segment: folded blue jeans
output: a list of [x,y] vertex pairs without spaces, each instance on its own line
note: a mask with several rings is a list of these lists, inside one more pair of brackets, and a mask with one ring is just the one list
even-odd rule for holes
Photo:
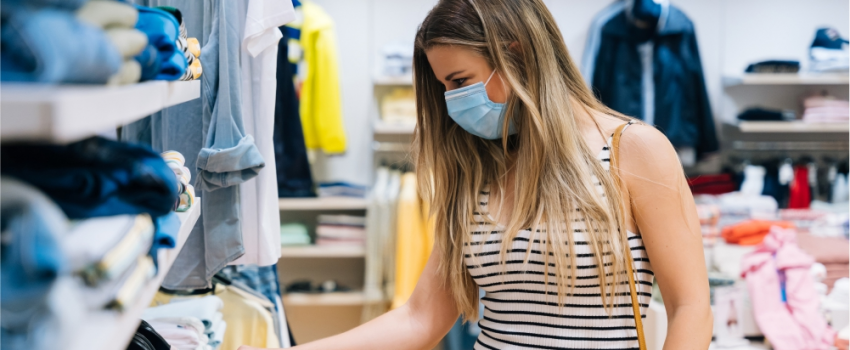
[[63,253],[60,248],[60,240],[67,230],[67,219],[59,208],[44,195],[29,185],[8,177],[1,177],[0,182],[0,228],[2,235],[0,254],[0,304],[2,332],[2,348],[12,348],[36,339],[30,339],[28,332],[33,325],[49,315],[46,301],[50,288],[57,276],[63,273],[67,264]]
[[0,29],[0,81],[55,83],[82,83],[103,84],[121,68],[122,57],[101,29],[78,21],[72,12],[47,8],[36,10],[24,7],[11,10],[4,9],[2,25]]
[[158,153],[152,151],[149,147],[113,141],[98,137],[94,137],[67,145],[37,144],[11,144],[0,146],[0,167],[3,174],[15,177],[36,187],[53,199],[70,219],[129,214],[149,213],[154,218],[170,213],[178,196],[177,178]]

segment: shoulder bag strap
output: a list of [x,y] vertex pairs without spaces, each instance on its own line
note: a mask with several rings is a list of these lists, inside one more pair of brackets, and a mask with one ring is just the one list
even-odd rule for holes
[[[633,311],[634,318],[640,350],[646,350],[645,336],[642,323],[642,319],[639,301],[637,295],[635,276],[633,270],[633,260],[630,247],[627,240],[625,246],[625,251],[628,262],[626,265]],[[610,157],[611,173],[615,183],[618,187],[620,186],[619,165],[619,145],[621,136],[626,127],[633,123],[629,122],[618,127],[614,133],[610,153]],[[625,229],[624,223],[621,223],[620,228]]]

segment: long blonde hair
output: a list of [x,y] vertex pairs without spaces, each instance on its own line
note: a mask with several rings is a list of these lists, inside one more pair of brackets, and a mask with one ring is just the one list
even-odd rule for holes
[[[477,317],[478,289],[465,265],[463,249],[470,239],[469,226],[477,209],[479,191],[487,184],[505,187],[500,175],[506,173],[509,162],[516,168],[514,207],[502,241],[502,262],[513,240],[522,229],[531,228],[531,240],[540,239],[544,258],[551,252],[554,256],[554,269],[560,304],[575,284],[576,269],[575,256],[569,251],[574,241],[573,222],[584,217],[587,230],[586,238],[597,262],[602,300],[611,313],[615,288],[623,278],[624,264],[632,262],[625,252],[627,239],[624,227],[625,207],[613,175],[604,170],[596,156],[599,150],[590,150],[579,132],[575,117],[577,108],[598,111],[624,119],[628,118],[602,105],[586,86],[567,49],[558,27],[542,0],[441,0],[429,13],[416,34],[414,54],[414,85],[416,93],[417,117],[413,155],[416,166],[420,195],[430,203],[436,226],[436,247],[443,254],[439,269],[465,319]],[[444,96],[445,88],[436,78],[426,56],[426,50],[439,45],[455,45],[470,49],[484,57],[499,73],[512,92],[506,106],[505,132],[501,140],[486,140],[467,133],[448,116]],[[607,200],[599,195],[594,185],[594,175],[605,189]],[[507,136],[508,123],[513,123],[518,133],[513,136]]]

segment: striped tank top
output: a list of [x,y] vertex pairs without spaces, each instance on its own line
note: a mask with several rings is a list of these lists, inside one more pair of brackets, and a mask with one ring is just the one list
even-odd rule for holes
[[[568,250],[576,254],[577,273],[575,289],[564,297],[562,307],[558,306],[557,287],[554,282],[554,272],[550,267],[548,285],[545,280],[544,261],[539,239],[529,243],[530,230],[521,230],[507,251],[505,267],[501,263],[500,252],[503,232],[501,225],[489,225],[494,221],[488,212],[489,188],[484,188],[479,195],[480,208],[473,219],[477,222],[470,228],[471,234],[470,243],[464,248],[465,262],[472,277],[485,294],[481,301],[484,307],[483,317],[479,322],[481,332],[475,345],[476,349],[639,349],[628,282],[624,275],[615,289],[613,314],[607,314],[600,292],[597,263],[583,233],[583,224],[580,220],[573,225],[575,241]],[[628,239],[633,260],[639,301],[643,318],[651,297],[651,288],[654,275],[641,237],[628,231]],[[609,150],[606,146],[598,157],[607,171],[610,167]],[[597,178],[593,178],[598,190],[602,195],[604,190]],[[528,263],[524,263],[530,243],[532,248]]]

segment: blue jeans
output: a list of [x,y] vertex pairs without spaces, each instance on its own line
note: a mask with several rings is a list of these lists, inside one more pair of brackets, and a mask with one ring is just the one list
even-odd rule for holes
[[32,342],[40,341],[34,335],[30,334],[31,328],[51,315],[45,303],[53,282],[57,276],[64,272],[65,259],[60,247],[61,236],[66,233],[67,218],[62,214],[61,210],[44,195],[30,186],[11,178],[3,177],[0,181],[0,227],[3,233],[0,270],[0,308],[3,316],[0,320],[2,330],[0,346],[5,349],[20,348],[32,348]]
[[103,84],[111,76],[119,71],[122,63],[122,57],[100,28],[96,28],[78,21],[72,12],[46,8],[38,10],[22,7],[10,9],[3,8],[3,21],[0,30],[0,80],[5,81],[50,83],[82,83]]
[[94,137],[68,145],[30,144],[13,144],[0,147],[0,164],[2,173],[25,181],[40,189],[53,199],[71,219],[128,214],[149,213],[153,218],[170,213],[178,199],[176,176],[159,155],[147,147],[113,141],[98,137]]

